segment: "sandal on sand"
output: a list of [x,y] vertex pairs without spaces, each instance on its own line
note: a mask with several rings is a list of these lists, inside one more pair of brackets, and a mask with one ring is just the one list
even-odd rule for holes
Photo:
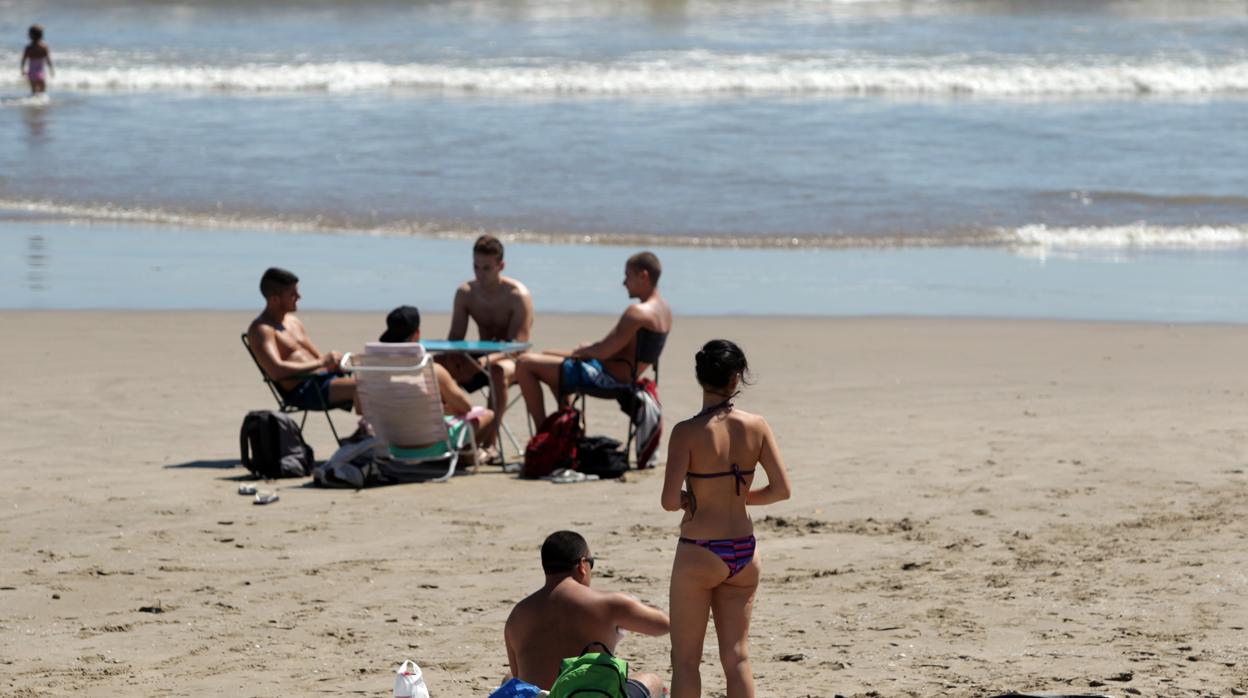
[[588,474],[565,468],[553,472],[549,477],[550,481],[556,484],[572,484],[597,480],[600,478],[596,475]]
[[261,493],[257,493],[253,503],[256,505],[266,505],[280,500],[278,494],[274,493],[263,492]]

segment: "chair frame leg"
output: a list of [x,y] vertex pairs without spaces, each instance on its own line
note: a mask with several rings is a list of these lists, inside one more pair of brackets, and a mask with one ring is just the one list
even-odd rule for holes
[[522,458],[524,450],[520,448],[514,435],[508,427],[500,421],[500,435],[498,439],[498,446],[499,454],[505,464],[507,462],[504,449],[502,435],[510,442],[512,448],[517,454],[518,458]]
[[457,443],[451,443],[452,453],[447,472],[443,475],[431,481],[436,482],[443,483],[448,481],[455,473],[459,458],[466,442],[473,444],[474,448],[476,443],[475,436],[475,431],[470,421],[466,422],[465,427],[460,433],[459,438]]
[[[330,408],[327,404],[324,397],[318,392],[317,396],[321,406],[321,410],[325,415],[333,436],[337,445],[341,446],[343,440],[339,437],[334,424],[330,415]],[[306,420],[307,412],[305,409],[304,413],[304,417]]]

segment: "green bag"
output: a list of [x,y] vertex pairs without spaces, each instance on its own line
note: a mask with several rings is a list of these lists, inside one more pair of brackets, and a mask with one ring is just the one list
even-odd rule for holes
[[[628,662],[614,657],[603,643],[595,642],[586,646],[579,657],[565,658],[562,662],[560,673],[550,690],[550,698],[570,698],[574,696],[606,696],[610,698],[627,698],[626,682],[628,671]],[[588,651],[596,644],[602,648],[603,652],[592,652]]]

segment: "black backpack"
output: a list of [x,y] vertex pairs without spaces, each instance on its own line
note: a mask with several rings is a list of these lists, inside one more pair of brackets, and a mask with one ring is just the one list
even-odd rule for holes
[[629,470],[628,455],[622,448],[623,444],[618,440],[605,436],[589,436],[579,439],[575,459],[575,469],[583,473],[595,475],[602,479],[619,478]]
[[310,474],[315,464],[313,450],[303,439],[298,425],[288,415],[266,411],[252,411],[244,418],[240,432],[240,458],[242,465],[257,476],[266,479],[289,477],[304,477]]

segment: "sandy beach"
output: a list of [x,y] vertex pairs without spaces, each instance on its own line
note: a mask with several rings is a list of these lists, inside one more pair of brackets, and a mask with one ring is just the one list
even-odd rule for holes
[[[662,364],[661,394],[668,425],[697,410],[691,356],[701,341],[722,335],[743,344],[757,381],[737,405],[768,416],[795,481],[793,500],[754,512],[764,571],[750,641],[760,696],[985,696],[1010,690],[1173,696],[1228,696],[1248,693],[1248,432],[1244,420],[1248,334],[1242,327],[987,320],[678,318]],[[302,481],[273,482],[281,501],[263,508],[238,495],[238,427],[245,412],[273,405],[237,337],[253,314],[237,312],[0,311],[7,355],[0,434],[6,456],[0,555],[0,694],[8,696],[112,695],[189,696],[390,695],[394,667],[409,657],[422,665],[435,698],[484,697],[507,671],[501,627],[512,604],[542,582],[537,550],[547,532],[569,527],[584,533],[599,560],[593,583],[664,606],[678,518],[658,507],[662,470],[632,473],[623,481],[564,486],[516,480],[493,467],[443,483],[352,491],[311,489]],[[383,329],[380,314],[300,312],[321,349],[357,350]],[[539,315],[534,333],[539,348],[568,347],[606,332],[612,318]],[[632,636],[619,649],[636,669],[670,675],[667,639]],[[626,422],[613,403],[590,401],[590,432],[622,435]],[[334,451],[324,418],[313,414],[306,432],[320,459]],[[708,695],[722,695],[722,676],[710,641],[702,673]],[[448,319],[430,316],[424,334],[439,337]],[[524,434],[519,409],[508,421]]]

